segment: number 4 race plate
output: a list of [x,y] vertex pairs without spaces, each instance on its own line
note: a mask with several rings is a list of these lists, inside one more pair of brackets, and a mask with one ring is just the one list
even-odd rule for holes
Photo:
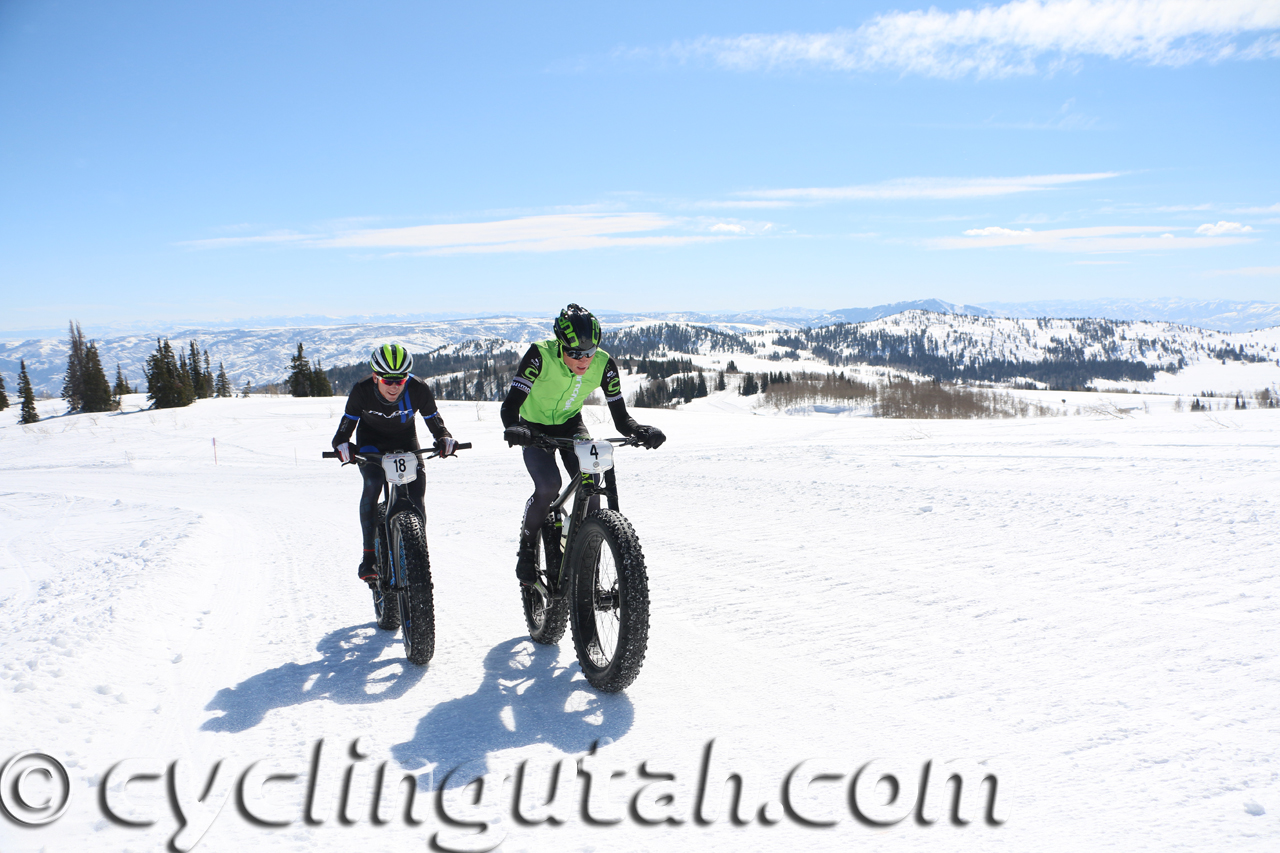
[[581,470],[587,473],[596,474],[601,473],[613,467],[613,445],[606,441],[578,440],[575,444],[575,451],[580,463]]

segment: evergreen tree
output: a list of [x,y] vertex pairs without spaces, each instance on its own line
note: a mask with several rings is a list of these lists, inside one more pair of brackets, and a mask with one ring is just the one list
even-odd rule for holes
[[204,384],[204,380],[200,365],[200,355],[196,342],[192,339],[189,343],[188,353],[185,359],[186,371],[192,393],[193,399],[202,397],[202,391]]
[[176,358],[169,341],[157,339],[157,350],[147,360],[144,371],[148,386],[148,399],[152,401],[155,408],[171,408],[189,405],[195,399],[185,358]]
[[180,351],[178,354],[178,366],[177,377],[181,398],[187,401],[181,404],[186,405],[195,400],[195,395],[194,384],[190,366],[186,358],[186,354]]
[[696,399],[708,396],[708,390],[704,375],[700,372],[698,376],[697,386],[693,395]]
[[311,391],[312,384],[311,367],[309,362],[304,355],[303,343],[299,342],[295,356],[291,357],[290,368],[290,373],[286,381],[291,395],[295,397],[305,397],[312,396]]
[[118,362],[117,367],[117,376],[112,391],[114,395],[118,398],[126,394],[134,393],[123,374],[121,367]]
[[7,409],[9,405],[9,401],[5,389],[5,385],[3,375],[0,373],[0,411]]
[[32,424],[38,422],[40,419],[35,407],[34,392],[26,369],[24,360],[20,360],[20,371],[18,381],[18,391],[21,401],[20,424]]
[[68,405],[68,412],[82,411],[85,375],[86,342],[78,322],[71,320],[69,330],[69,345],[67,366],[61,395]]
[[744,396],[750,396],[759,392],[759,385],[754,375],[750,373],[745,373],[740,386],[740,394]]
[[161,341],[158,337],[156,351],[146,359],[143,368],[143,375],[147,385],[147,398],[156,408],[164,408],[160,401],[166,398],[170,380],[166,374],[167,370]]
[[310,396],[317,397],[329,397],[333,396],[333,389],[329,379],[321,365],[320,359],[316,359],[311,367],[310,374]]
[[209,398],[214,396],[215,384],[215,380],[211,368],[209,355],[207,349],[203,351],[203,369],[201,375],[201,383],[199,396],[202,398]]
[[233,396],[231,386],[229,380],[222,362],[220,362],[215,388],[216,396],[220,398],[228,398]]
[[85,352],[82,376],[81,412],[101,412],[112,411],[115,407],[111,389],[102,367],[96,344],[90,341]]
[[717,377],[715,389],[717,391],[722,391],[726,390],[725,372],[722,370],[717,373]]
[[250,380],[246,379],[246,382],[242,391],[242,397],[248,398],[252,390]]

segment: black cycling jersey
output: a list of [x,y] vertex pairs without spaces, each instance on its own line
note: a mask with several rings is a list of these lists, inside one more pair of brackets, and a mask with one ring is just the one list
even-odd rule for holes
[[334,446],[350,441],[352,432],[356,433],[357,451],[382,452],[419,449],[414,420],[415,413],[421,414],[434,438],[451,437],[439,413],[431,390],[427,383],[413,376],[408,377],[406,386],[395,402],[387,401],[378,389],[376,377],[372,376],[355,383],[349,394],[343,418],[333,439]]

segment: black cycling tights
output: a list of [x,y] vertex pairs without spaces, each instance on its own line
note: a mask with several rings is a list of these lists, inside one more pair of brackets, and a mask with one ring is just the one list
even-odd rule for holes
[[[372,550],[377,519],[377,505],[385,479],[385,472],[380,464],[366,464],[360,466],[363,482],[363,489],[359,506],[359,514],[363,538],[363,549]],[[413,502],[424,515],[424,501],[426,481],[424,463],[419,458],[417,469],[417,478],[409,483],[406,487]]]
[[[522,530],[522,541],[531,542],[534,534],[540,527],[562,486],[562,479],[555,461],[554,451],[541,448],[525,447],[523,453],[525,464],[534,482],[535,490],[526,504]],[[580,468],[576,454],[571,448],[561,448],[559,452],[565,468],[571,477],[578,477]],[[592,497],[589,509],[593,511],[599,508],[599,497]]]

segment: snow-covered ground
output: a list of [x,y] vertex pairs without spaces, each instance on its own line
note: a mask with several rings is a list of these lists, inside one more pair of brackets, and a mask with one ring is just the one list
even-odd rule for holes
[[[732,395],[713,396],[681,411],[638,411],[670,436],[660,451],[618,451],[622,504],[646,551],[653,602],[650,650],[638,681],[622,695],[597,695],[581,678],[567,637],[558,651],[526,640],[513,568],[516,522],[530,485],[517,451],[502,444],[496,404],[444,403],[449,428],[476,449],[428,466],[429,530],[437,606],[438,652],[425,669],[406,664],[399,640],[375,628],[368,594],[357,580],[359,476],[319,457],[338,421],[341,399],[206,399],[184,410],[56,417],[30,427],[0,426],[0,762],[34,749],[67,768],[71,797],[60,820],[29,828],[0,813],[0,851],[162,851],[168,843],[204,851],[401,849],[600,850],[1130,850],[1273,851],[1280,836],[1280,680],[1277,579],[1280,410],[1176,412],[1164,407],[1004,421],[895,421],[846,416],[756,417]],[[935,789],[913,810],[924,762],[980,761],[998,780],[994,826],[968,803],[969,826],[953,826]],[[31,755],[8,765],[0,796],[19,816],[57,805],[61,789]],[[421,777],[413,823],[383,799],[379,823],[369,817],[376,770],[389,782],[401,767]],[[557,758],[583,758],[592,784],[559,791],[557,825],[536,808]],[[438,809],[432,789],[456,765],[492,776],[478,806],[448,787]],[[752,801],[745,826],[730,822],[716,781],[737,770]],[[878,806],[873,770],[895,766],[904,785],[898,803]],[[523,822],[511,814],[512,782],[496,784],[524,763]],[[876,827],[854,818],[850,802],[888,824]],[[591,410],[598,434],[611,434],[603,410]]]

